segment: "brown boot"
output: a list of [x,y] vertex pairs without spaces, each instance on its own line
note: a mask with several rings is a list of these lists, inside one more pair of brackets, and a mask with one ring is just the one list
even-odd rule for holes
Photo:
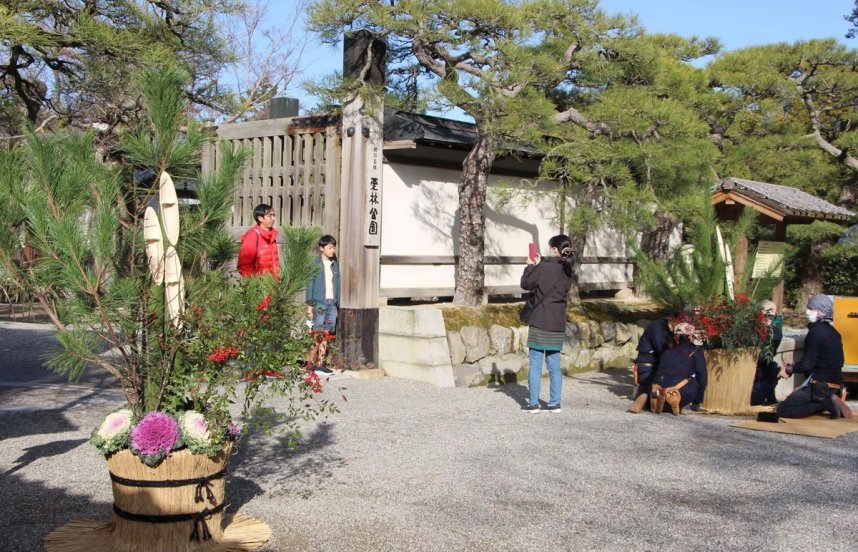
[[642,393],[636,398],[627,410],[627,412],[636,414],[641,412],[646,404],[648,397],[646,393]]
[[665,401],[669,404],[674,415],[680,415],[680,407],[681,395],[677,389],[671,388],[667,388],[664,392]]
[[650,400],[650,408],[652,412],[658,414],[662,412],[664,405],[665,401],[664,396],[664,391],[660,385],[654,384],[651,389]]

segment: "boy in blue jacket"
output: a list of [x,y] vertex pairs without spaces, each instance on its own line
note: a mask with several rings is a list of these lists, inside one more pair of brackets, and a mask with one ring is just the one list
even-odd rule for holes
[[[336,250],[337,240],[331,235],[323,235],[318,242],[319,254],[315,261],[321,268],[316,274],[308,286],[306,292],[307,314],[312,323],[312,331],[336,334],[337,315],[340,298],[340,276],[339,267],[336,257]],[[315,371],[328,375],[332,373],[330,369],[321,364]],[[319,359],[324,358],[325,348],[319,351]],[[325,341],[321,345],[326,346]]]

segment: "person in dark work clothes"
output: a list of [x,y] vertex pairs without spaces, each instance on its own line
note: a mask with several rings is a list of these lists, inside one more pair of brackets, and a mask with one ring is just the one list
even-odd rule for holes
[[772,332],[771,341],[764,347],[757,360],[757,367],[751,395],[751,405],[778,404],[775,391],[778,381],[780,368],[774,360],[774,356],[780,345],[783,336],[781,328],[782,318],[778,316],[776,304],[770,300],[761,301],[760,307]]
[[637,372],[637,382],[636,395],[632,404],[627,412],[638,413],[646,406],[649,396],[649,392],[662,353],[668,349],[673,342],[673,335],[669,320],[665,318],[650,322],[645,328],[643,333],[639,339],[637,346],[638,355],[634,360]]
[[[708,375],[706,363],[701,347],[694,344],[695,328],[689,323],[678,323],[673,328],[675,345],[661,354],[655,376],[652,381],[651,390],[651,402],[661,406],[661,408],[653,407],[652,410],[657,413],[670,405],[673,409],[674,414],[679,414],[682,408],[689,405],[702,403],[706,387],[708,383]],[[671,405],[669,400],[659,400],[659,395],[674,390],[679,393],[678,401]]]
[[803,418],[819,412],[829,411],[832,419],[839,418],[844,408],[840,395],[842,391],[844,356],[841,335],[832,325],[833,313],[833,301],[825,294],[816,294],[809,299],[806,313],[809,323],[802,358],[796,364],[784,366],[779,375],[785,379],[794,373],[804,374],[808,376],[805,382],[777,406],[777,415],[786,418]]

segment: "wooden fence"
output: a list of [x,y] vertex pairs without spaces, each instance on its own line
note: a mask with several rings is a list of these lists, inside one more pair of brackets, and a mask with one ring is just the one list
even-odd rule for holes
[[294,117],[222,125],[216,128],[217,140],[207,145],[203,154],[202,170],[205,175],[216,170],[224,147],[245,148],[250,152],[250,158],[245,167],[241,185],[235,195],[230,231],[236,238],[255,223],[252,214],[253,208],[262,202],[273,206],[278,226],[318,226],[326,233],[339,236],[340,160],[339,120],[331,117]]

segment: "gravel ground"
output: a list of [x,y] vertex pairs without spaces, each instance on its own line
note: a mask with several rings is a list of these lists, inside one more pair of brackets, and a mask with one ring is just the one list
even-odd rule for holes
[[[337,378],[326,391],[342,411],[306,426],[303,444],[291,451],[275,436],[257,436],[242,444],[231,466],[227,494],[231,509],[269,522],[274,535],[263,551],[498,551],[530,549],[559,550],[855,550],[858,542],[858,432],[834,440],[734,429],[731,417],[626,414],[629,383],[625,371],[607,371],[564,379],[562,414],[525,414],[518,410],[527,390],[522,384],[468,389],[439,389],[417,382],[387,378],[364,380]],[[111,489],[103,460],[85,441],[102,416],[121,404],[121,396],[92,374],[76,385],[61,384],[41,369],[23,365],[51,339],[44,326],[0,323],[0,550],[40,550],[43,536],[73,518],[110,519]]]

